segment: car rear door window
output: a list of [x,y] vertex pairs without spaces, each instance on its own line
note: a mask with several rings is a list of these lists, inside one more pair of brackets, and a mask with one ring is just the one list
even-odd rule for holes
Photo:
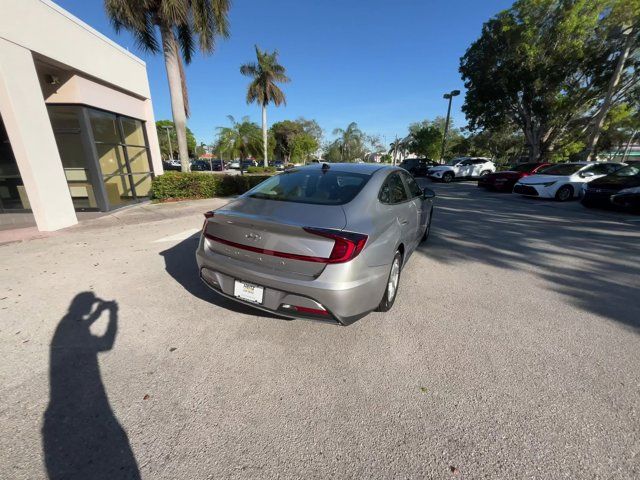
[[408,200],[408,195],[403,182],[398,172],[394,172],[388,176],[380,190],[379,197],[380,202],[386,204],[392,204],[401,203]]
[[422,191],[415,179],[411,176],[403,173],[402,177],[406,183],[411,198],[415,198],[422,195]]

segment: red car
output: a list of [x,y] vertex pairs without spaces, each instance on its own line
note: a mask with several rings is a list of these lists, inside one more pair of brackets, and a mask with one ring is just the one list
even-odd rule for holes
[[534,174],[551,165],[550,163],[522,163],[511,167],[510,170],[491,173],[481,177],[478,181],[478,186],[493,190],[504,191],[511,192],[519,179],[526,176]]

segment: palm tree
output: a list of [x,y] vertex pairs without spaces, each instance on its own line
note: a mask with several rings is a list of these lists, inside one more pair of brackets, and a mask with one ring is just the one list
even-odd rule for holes
[[340,149],[342,162],[351,162],[362,152],[364,145],[366,136],[359,128],[356,122],[351,122],[346,129],[338,128],[334,129],[332,133],[338,137],[336,141]]
[[[189,171],[190,167],[186,136],[186,120],[189,115],[189,106],[183,61],[189,65],[196,48],[196,37],[201,51],[206,54],[214,50],[216,37],[228,38],[229,34],[228,15],[231,0],[105,0],[107,13],[116,31],[127,30],[131,32],[142,49],[152,53],[163,52],[170,92],[173,116],[177,137],[179,154],[183,171]],[[160,41],[156,38],[159,30]]]
[[264,166],[268,167],[268,153],[267,118],[266,109],[268,104],[272,103],[277,106],[284,103],[286,106],[286,99],[284,94],[276,83],[286,83],[291,80],[286,76],[284,67],[278,63],[278,52],[274,51],[270,53],[266,51],[261,51],[257,45],[255,47],[257,63],[254,62],[245,64],[240,67],[240,74],[253,78],[248,87],[246,100],[248,104],[253,103],[257,103],[261,105],[262,111],[262,136],[263,144]]
[[243,117],[239,123],[233,116],[229,115],[227,117],[231,123],[231,127],[218,127],[218,150],[222,153],[229,153],[231,158],[240,157],[241,174],[242,172],[242,161],[247,159],[250,155],[256,155],[260,150],[260,129],[257,124],[251,122],[247,116]]

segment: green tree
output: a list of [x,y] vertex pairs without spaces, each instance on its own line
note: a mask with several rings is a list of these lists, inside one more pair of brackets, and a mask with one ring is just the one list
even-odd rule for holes
[[263,145],[264,167],[268,166],[267,105],[272,102],[276,107],[287,102],[284,94],[277,84],[291,81],[286,75],[286,71],[284,67],[278,63],[278,52],[274,51],[270,53],[266,51],[261,51],[257,45],[255,47],[257,63],[251,63],[245,64],[240,67],[241,74],[253,78],[248,87],[246,99],[248,103],[257,103],[261,106],[262,112],[262,129]]
[[[159,143],[160,145],[161,157],[166,159],[175,158],[179,158],[178,153],[179,155],[177,136],[174,123],[170,120],[160,120],[156,122],[156,127]],[[190,129],[186,126],[186,133],[187,149],[189,158],[195,156],[196,152],[196,140],[194,135]],[[169,133],[169,138],[167,138],[167,130]],[[171,152],[169,147],[171,145]],[[169,127],[168,129],[164,127]]]
[[588,138],[581,156],[585,159],[591,159],[610,110],[615,107],[616,100],[615,96],[626,90],[628,85],[633,85],[637,79],[635,70],[640,66],[640,62],[635,58],[640,49],[640,0],[613,0],[611,4],[611,10],[603,24],[603,29],[613,41],[611,49],[616,57],[615,66],[611,74],[603,100],[598,106],[589,126]]
[[[189,115],[189,106],[183,60],[186,64],[190,63],[196,48],[196,42],[203,53],[213,53],[217,37],[227,38],[229,34],[228,15],[231,0],[104,0],[107,13],[116,31],[127,30],[135,37],[140,47],[152,53],[163,53],[169,86],[173,117],[176,129],[178,149],[183,171],[190,171],[186,127],[186,120]],[[158,31],[160,35],[159,42],[157,36]]]
[[305,119],[304,117],[300,117],[294,121],[302,128],[302,132],[312,136],[318,144],[322,142],[323,134],[322,129],[316,120],[312,119]]
[[289,120],[286,120],[274,123],[271,128],[272,133],[275,141],[275,152],[276,156],[286,162],[291,161],[292,145],[293,141],[296,136],[304,132],[303,127],[297,122]]
[[255,156],[259,154],[261,149],[261,140],[260,127],[255,123],[250,121],[248,116],[243,117],[241,121],[236,121],[234,117],[230,115],[226,117],[230,120],[231,126],[225,127],[218,127],[217,150],[221,156],[227,154],[231,159],[239,157],[241,161],[248,159],[251,156]]
[[[600,28],[611,14],[613,4],[618,0],[517,0],[511,8],[502,12],[484,24],[480,38],[471,45],[461,60],[460,69],[467,91],[463,109],[473,131],[482,130],[495,131],[514,126],[522,132],[529,150],[529,159],[536,161],[550,158],[554,148],[562,143],[581,126],[582,132],[597,113],[617,63],[611,60],[612,50],[616,48]],[[627,77],[620,85],[628,85]],[[616,101],[623,101],[623,95],[617,97]]]
[[409,125],[409,137],[407,147],[410,152],[420,157],[425,157],[432,159],[439,157],[442,144],[443,134],[441,129],[432,122],[424,121],[425,122],[416,123]]
[[333,135],[338,137],[334,142],[340,153],[340,162],[352,162],[358,159],[362,159],[366,151],[366,140],[367,138],[363,131],[359,128],[356,122],[351,122],[346,129],[339,128],[333,129]]
[[291,146],[291,156],[294,161],[302,161],[307,162],[312,154],[318,150],[319,144],[315,137],[307,133],[302,133],[294,136]]

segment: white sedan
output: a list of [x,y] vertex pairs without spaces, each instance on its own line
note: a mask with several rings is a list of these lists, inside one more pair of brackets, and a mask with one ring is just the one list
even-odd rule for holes
[[441,180],[446,183],[452,182],[455,178],[477,178],[496,171],[495,165],[489,158],[475,157],[461,157],[452,159],[444,165],[433,167],[428,170],[427,175],[431,178]]
[[514,187],[513,192],[528,196],[546,198],[554,198],[559,201],[565,201],[578,197],[582,189],[583,184],[612,173],[625,165],[621,163],[609,162],[574,162],[554,165],[543,170],[534,175],[528,176],[519,180]]

